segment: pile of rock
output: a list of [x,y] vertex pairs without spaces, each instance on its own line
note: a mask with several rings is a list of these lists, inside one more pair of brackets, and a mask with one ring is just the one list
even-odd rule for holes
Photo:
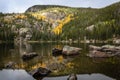
[[87,56],[92,57],[109,57],[116,56],[120,56],[120,46],[106,45],[100,47],[98,46],[90,45],[89,47],[90,51],[89,52],[91,53],[87,54]]

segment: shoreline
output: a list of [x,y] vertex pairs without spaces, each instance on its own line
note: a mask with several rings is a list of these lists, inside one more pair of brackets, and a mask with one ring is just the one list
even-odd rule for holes
[[[34,40],[25,41],[25,42],[28,42],[28,43],[63,43],[63,44],[68,44],[69,43],[69,44],[74,44],[74,43],[88,43],[88,44],[96,44],[96,43],[110,43],[110,44],[120,44],[120,43],[115,43],[115,42],[113,42],[113,40],[93,40],[93,41],[90,41],[90,40],[80,40],[79,42],[78,40],[74,40],[74,41],[65,41],[64,39],[63,41],[34,41]],[[0,41],[0,45],[1,43],[16,43],[16,42],[13,41]],[[23,41],[24,42],[24,41]],[[17,43],[18,43],[18,42]]]

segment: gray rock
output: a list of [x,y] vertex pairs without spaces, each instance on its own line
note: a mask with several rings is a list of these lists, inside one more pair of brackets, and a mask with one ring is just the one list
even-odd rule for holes
[[100,50],[101,48],[102,47],[91,45],[89,45],[89,49],[92,50]]
[[67,56],[71,55],[75,55],[80,53],[80,50],[83,50],[80,48],[67,46],[64,46],[63,49],[62,53],[65,55],[69,55]]

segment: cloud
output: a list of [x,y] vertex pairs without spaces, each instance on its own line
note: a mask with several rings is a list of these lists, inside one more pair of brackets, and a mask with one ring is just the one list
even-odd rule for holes
[[120,0],[0,0],[0,12],[23,12],[30,7],[34,5],[50,5],[48,4],[53,5],[62,5],[74,7],[88,7],[99,8],[104,7],[113,3],[120,1]]

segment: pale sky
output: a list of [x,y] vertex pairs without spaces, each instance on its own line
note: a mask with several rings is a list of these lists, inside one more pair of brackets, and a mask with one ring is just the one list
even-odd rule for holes
[[114,3],[116,2],[120,2],[120,0],[0,0],[0,12],[6,13],[10,13],[14,12],[15,13],[19,13],[17,12],[21,13],[25,12],[25,10],[34,5],[61,5],[73,7],[87,7],[98,8],[102,8],[109,5]]

